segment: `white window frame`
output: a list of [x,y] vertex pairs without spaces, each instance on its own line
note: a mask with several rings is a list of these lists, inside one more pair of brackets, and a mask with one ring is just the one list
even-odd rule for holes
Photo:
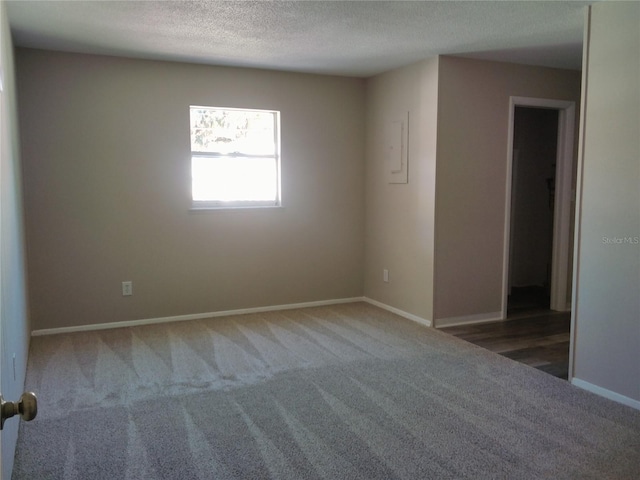
[[[194,150],[191,141],[191,125],[190,130],[191,157],[190,157],[192,180],[191,186],[192,208],[194,210],[237,209],[238,208],[272,208],[281,206],[281,170],[280,147],[280,111],[274,110],[221,107],[191,105],[189,109],[204,109],[228,111],[255,112],[263,112],[273,114],[274,118],[274,140],[275,150],[273,154],[266,155],[262,154],[258,155],[240,152],[203,152]],[[240,159],[265,158],[272,158],[275,163],[275,198],[266,200],[194,200],[194,193],[193,175],[194,163],[194,158],[236,158]]]

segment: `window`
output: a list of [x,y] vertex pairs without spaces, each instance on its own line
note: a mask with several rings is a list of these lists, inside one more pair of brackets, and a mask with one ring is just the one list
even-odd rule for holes
[[273,111],[190,106],[192,190],[193,208],[220,208],[229,207],[280,206],[279,112]]

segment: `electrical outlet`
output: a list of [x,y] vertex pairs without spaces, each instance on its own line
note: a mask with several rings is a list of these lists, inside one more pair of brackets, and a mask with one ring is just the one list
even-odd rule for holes
[[389,273],[388,269],[383,269],[383,281],[388,283],[389,281]]
[[122,295],[125,296],[130,296],[133,294],[132,287],[132,281],[123,281],[122,284]]

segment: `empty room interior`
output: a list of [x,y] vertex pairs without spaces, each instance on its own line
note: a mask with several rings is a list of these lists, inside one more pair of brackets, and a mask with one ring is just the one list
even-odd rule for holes
[[638,478],[640,456],[640,3],[605,1],[536,2],[318,2],[152,1],[2,2],[0,6],[1,222],[0,365],[2,416],[0,479],[363,478]]

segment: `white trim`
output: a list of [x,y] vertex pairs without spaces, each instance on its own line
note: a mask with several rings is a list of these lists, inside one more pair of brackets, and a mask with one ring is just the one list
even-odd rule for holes
[[425,326],[430,327],[432,326],[432,321],[404,311],[399,309],[377,301],[367,297],[363,297],[362,301],[383,309],[400,316],[418,323]]
[[614,401],[631,407],[640,411],[640,401],[631,398],[598,386],[577,378],[572,378],[571,383],[575,386],[591,392],[598,395]]
[[509,100],[509,112],[507,166],[505,206],[503,266],[503,293],[501,310],[501,318],[507,318],[507,304],[509,285],[509,265],[511,218],[512,175],[513,163],[513,142],[515,106],[523,106],[555,109],[559,111],[558,124],[558,137],[556,171],[556,183],[554,221],[551,290],[551,310],[566,311],[567,286],[569,275],[569,243],[571,223],[570,211],[571,207],[571,179],[573,170],[574,154],[575,102],[571,101],[512,96]]
[[193,206],[189,208],[189,212],[202,213],[217,211],[218,212],[230,212],[262,210],[284,210],[285,208],[283,205],[279,204],[277,205],[255,205],[251,206],[217,207]]
[[572,184],[574,157],[575,102],[564,102],[567,106],[559,110],[557,141],[557,159],[555,188],[552,266],[551,294],[550,309],[560,311],[565,308],[567,301],[567,293],[569,274],[569,262],[571,218]]
[[574,218],[575,218],[574,237],[572,308],[570,335],[568,375],[569,381],[573,380],[575,369],[575,347],[577,331],[577,321],[579,310],[580,257],[582,236],[582,209],[584,152],[587,106],[587,97],[589,74],[589,62],[591,27],[591,6],[586,6],[584,19],[583,62],[579,130],[578,157],[576,175],[576,194]]
[[144,319],[136,320],[77,326],[35,330],[31,332],[31,336],[40,336],[66,333],[90,331],[146,325],[182,321],[212,318],[217,317],[266,312],[270,311],[285,310],[341,304],[365,301],[363,297],[346,298],[308,302],[241,309],[213,312]]
[[505,320],[503,319],[502,312],[498,311],[499,312],[493,312],[478,314],[436,319],[436,328],[464,325],[486,323]]

